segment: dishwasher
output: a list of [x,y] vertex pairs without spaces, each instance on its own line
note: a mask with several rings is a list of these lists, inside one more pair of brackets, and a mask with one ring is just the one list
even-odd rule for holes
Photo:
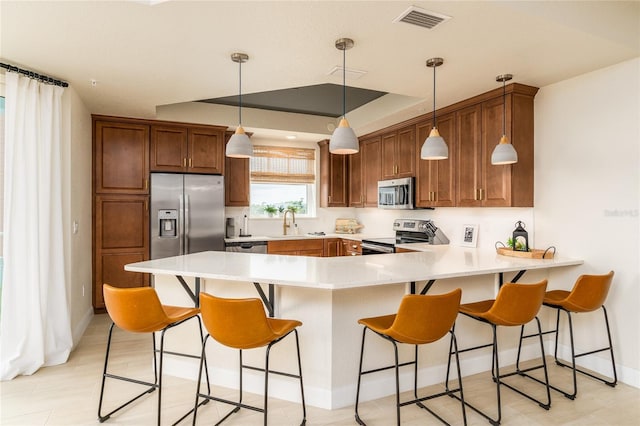
[[229,242],[225,243],[226,251],[229,252],[252,253],[258,253],[267,254],[267,241],[246,241],[244,242]]

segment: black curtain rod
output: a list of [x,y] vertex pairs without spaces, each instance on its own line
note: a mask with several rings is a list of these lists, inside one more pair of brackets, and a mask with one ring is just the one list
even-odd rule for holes
[[25,75],[32,79],[36,79],[40,81],[58,86],[64,87],[68,87],[68,83],[48,76],[36,73],[35,72],[23,69],[4,63],[0,62],[0,68],[3,68],[11,72],[17,72]]

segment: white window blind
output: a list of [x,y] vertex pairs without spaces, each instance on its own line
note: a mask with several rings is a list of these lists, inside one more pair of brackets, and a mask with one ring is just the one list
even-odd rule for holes
[[315,182],[315,149],[272,146],[253,146],[253,155],[250,160],[250,176],[252,182],[262,182],[295,183],[311,184]]

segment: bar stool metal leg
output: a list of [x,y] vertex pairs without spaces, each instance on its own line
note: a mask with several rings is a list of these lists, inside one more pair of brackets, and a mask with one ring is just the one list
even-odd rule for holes
[[[415,405],[427,411],[443,423],[448,424],[445,420],[433,411],[422,402],[447,395],[452,397],[454,392],[460,392],[460,399],[464,401],[459,361],[457,354],[457,344],[453,330],[460,305],[461,293],[459,288],[449,293],[438,295],[404,295],[396,314],[361,319],[357,321],[364,326],[362,337],[356,394],[355,413],[355,419],[358,424],[365,425],[359,413],[359,398],[362,376],[393,369],[395,382],[396,422],[398,426],[401,424],[401,408],[408,405]],[[451,334],[449,361],[447,368],[446,390],[435,394],[419,397],[417,387],[418,362],[419,362],[418,346],[433,343],[444,337],[447,333]],[[363,371],[363,361],[367,329],[393,344],[394,364]],[[413,399],[401,402],[399,372],[400,367],[413,365],[414,374]],[[448,387],[448,377],[450,369],[450,357],[455,344],[456,363],[458,372],[459,388],[451,391]],[[399,356],[398,343],[414,345],[414,356],[412,361],[400,362]],[[466,425],[466,413],[464,403],[461,403],[464,421]]]
[[[98,414],[98,419],[101,424],[110,418],[112,414],[131,404],[143,396],[156,390],[158,386],[158,374],[156,361],[154,355],[154,383],[146,382],[108,373],[107,371],[115,322],[110,326],[105,356],[105,360],[102,377],[101,390],[99,399]],[[122,404],[108,413],[103,415],[102,412],[105,384],[108,377],[142,385],[148,386],[148,389]],[[154,354],[155,352],[155,339],[152,333],[152,338],[154,346]]]
[[[574,400],[578,394],[577,385],[577,372],[585,375],[601,382],[611,387],[615,387],[617,383],[617,375],[616,370],[609,324],[606,309],[603,304],[602,306],[609,346],[604,348],[576,354],[575,351],[575,345],[571,312],[562,308],[557,308],[556,323],[555,329],[550,330],[540,334],[555,334],[555,342],[554,355],[555,363],[559,366],[572,369],[572,391],[566,391],[554,385],[549,385],[550,388],[560,393],[569,399]],[[613,378],[611,379],[597,376],[576,366],[576,359],[582,356],[588,355],[609,350],[612,364]],[[571,356],[571,364],[565,362],[558,357],[560,315],[560,311],[564,311],[567,315],[569,332]],[[520,348],[524,339],[535,336],[535,334],[529,335],[524,335],[521,333],[517,363],[519,367],[520,355]],[[533,370],[542,366],[530,367],[527,371]]]
[[[256,298],[246,299],[229,299],[221,298],[205,293],[200,293],[199,297],[201,314],[208,333],[204,340],[200,360],[199,379],[195,398],[193,423],[195,426],[200,398],[216,401],[233,406],[232,410],[227,414],[217,424],[223,423],[231,414],[238,412],[240,408],[244,408],[263,413],[264,422],[266,426],[268,417],[268,387],[269,373],[299,379],[301,391],[303,410],[302,424],[306,424],[306,410],[304,398],[302,372],[297,328],[303,324],[299,321],[288,319],[267,318],[262,301]],[[239,351],[239,396],[238,401],[228,400],[211,395],[210,391],[206,394],[201,392],[201,378],[203,366],[206,362],[206,344],[209,337],[222,345]],[[296,338],[296,349],[298,360],[298,375],[269,369],[269,360],[271,347],[285,338],[293,332]],[[264,403],[262,407],[252,406],[242,403],[243,393],[243,372],[244,368],[264,372]],[[262,348],[265,348],[265,363],[264,368],[245,365],[242,358],[243,350]]]

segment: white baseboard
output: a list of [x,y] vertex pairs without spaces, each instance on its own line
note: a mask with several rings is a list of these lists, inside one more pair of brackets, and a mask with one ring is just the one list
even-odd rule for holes
[[[613,377],[608,351],[603,353],[582,357],[576,358],[576,365],[587,369],[606,377]],[[640,388],[640,371],[620,365],[616,363],[616,369],[619,381],[636,388]],[[558,345],[558,357],[569,363],[571,362],[571,350],[570,346],[564,345]],[[555,342],[552,339],[547,346],[549,355],[553,355]],[[614,349],[614,358],[615,356],[615,347]]]
[[73,346],[71,350],[74,350],[80,341],[91,321],[94,315],[91,305],[85,312],[81,319],[74,327],[72,331]]

